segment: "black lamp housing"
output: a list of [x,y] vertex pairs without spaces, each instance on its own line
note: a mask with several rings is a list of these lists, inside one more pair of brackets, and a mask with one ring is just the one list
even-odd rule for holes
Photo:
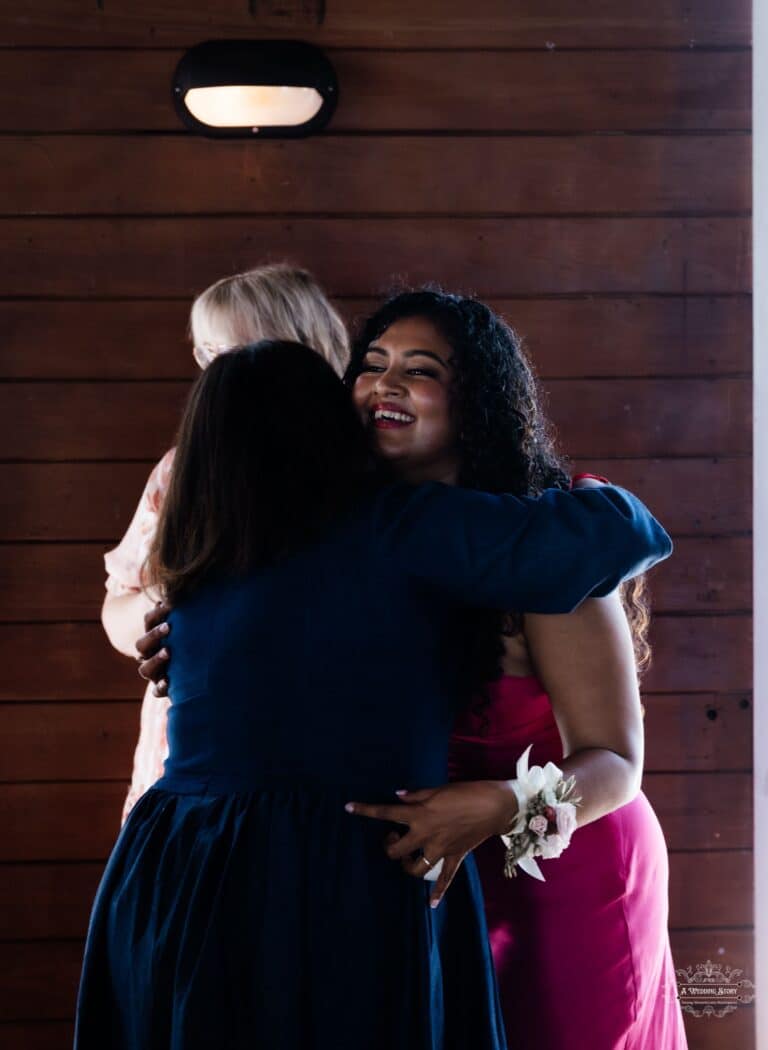
[[[173,97],[176,110],[183,123],[195,133],[218,138],[243,137],[276,137],[283,138],[304,137],[319,131],[327,124],[336,108],[338,85],[334,67],[318,47],[299,41],[271,40],[215,40],[202,43],[190,49],[180,60],[173,77]],[[313,88],[322,99],[318,112],[300,124],[223,126],[201,122],[184,103],[188,92],[194,89],[236,86],[252,87]]]

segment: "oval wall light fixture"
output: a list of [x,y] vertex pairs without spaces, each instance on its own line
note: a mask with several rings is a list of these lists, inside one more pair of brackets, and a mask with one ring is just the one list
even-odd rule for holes
[[298,41],[233,41],[207,41],[190,49],[179,62],[173,80],[173,97],[177,112],[186,126],[196,133],[217,137],[299,137],[315,133],[327,124],[336,107],[338,84],[333,66],[320,48]]

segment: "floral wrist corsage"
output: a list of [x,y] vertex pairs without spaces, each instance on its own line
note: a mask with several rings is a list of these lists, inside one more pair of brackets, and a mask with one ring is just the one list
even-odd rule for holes
[[529,769],[528,762],[531,744],[517,761],[517,777],[509,782],[518,800],[518,814],[509,830],[501,836],[506,848],[504,872],[506,877],[516,877],[518,867],[535,878],[546,881],[534,857],[546,859],[558,857],[569,844],[573,832],[576,828],[576,807],[583,799],[574,796],[575,777],[564,778],[561,770],[550,761],[545,767],[535,766]]

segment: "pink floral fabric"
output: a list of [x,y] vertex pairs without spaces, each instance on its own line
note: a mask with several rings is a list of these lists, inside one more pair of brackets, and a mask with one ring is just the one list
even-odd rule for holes
[[[106,588],[109,593],[118,596],[139,592],[141,588],[140,569],[146,557],[159,520],[159,514],[168,489],[175,450],[171,449],[161,459],[150,474],[133,518],[123,538],[117,547],[105,554]],[[150,683],[144,695],[141,709],[139,736],[134,755],[131,783],[123,808],[121,822],[124,823],[133,806],[141,796],[163,773],[163,764],[168,752],[166,732],[167,714],[170,703],[167,697],[155,697]]]
[[133,518],[123,538],[117,547],[105,554],[104,560],[107,573],[106,588],[108,592],[117,596],[138,592],[141,588],[140,569],[147,555],[158,524],[159,514],[167,492],[175,453],[175,449],[170,449],[155,466],[149,476]]

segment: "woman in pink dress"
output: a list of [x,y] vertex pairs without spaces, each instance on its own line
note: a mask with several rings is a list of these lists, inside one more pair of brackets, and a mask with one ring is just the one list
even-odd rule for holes
[[[668,936],[668,856],[661,827],[640,786],[643,761],[643,727],[638,678],[650,655],[646,639],[648,612],[641,581],[630,581],[608,597],[589,599],[575,612],[561,617],[497,612],[468,625],[466,641],[479,698],[456,718],[450,757],[450,778],[464,783],[401,795],[406,806],[357,807],[362,816],[403,821],[410,829],[400,842],[391,836],[387,852],[412,872],[411,850],[421,849],[428,858],[445,857],[435,896],[442,896],[467,847],[475,847],[510,1050],[684,1050],[686,1042]],[[397,296],[369,320],[354,347],[348,375],[358,406],[372,427],[379,452],[413,481],[426,477],[485,490],[535,496],[545,486],[570,484],[564,459],[558,455],[540,409],[535,380],[516,337],[488,308],[472,300],[428,291]],[[554,763],[574,779],[583,801],[571,843],[556,859],[539,861],[545,882],[521,873],[511,880],[504,876],[504,847],[499,837],[483,834],[483,789],[513,776],[518,759],[531,744],[530,765]],[[441,416],[443,441],[426,442],[426,420],[439,436]],[[441,385],[448,388],[448,405],[434,390]]]
[[[239,345],[265,339],[281,339],[308,344],[317,350],[341,375],[348,361],[349,345],[345,325],[312,275],[305,271],[285,264],[271,264],[220,280],[196,297],[191,310],[190,325],[195,361],[204,369],[218,354]],[[120,544],[105,555],[106,595],[102,611],[102,622],[113,647],[127,655],[136,657],[135,640],[143,630],[143,619],[157,596],[141,585],[140,570],[149,551],[169,483],[174,454],[171,448],[152,469],[132,521]],[[146,689],[141,709],[139,738],[135,752],[131,783],[122,811],[122,823],[140,796],[163,774],[163,763],[168,753],[166,727],[169,702],[166,696],[158,696],[150,683]]]
[[[467,687],[477,686],[479,701],[457,720],[452,749],[452,784],[405,794],[394,806],[353,805],[361,816],[400,822],[411,829],[401,840],[389,836],[385,849],[409,873],[423,878],[424,868],[411,855],[445,859],[433,900],[440,900],[468,849],[476,849],[511,1049],[535,1050],[684,1050],[686,1043],[667,934],[667,851],[659,824],[639,786],[644,755],[637,665],[648,659],[643,625],[648,621],[641,590],[631,583],[605,598],[590,599],[568,617],[493,613],[468,620],[462,644],[467,649]],[[429,291],[398,296],[369,319],[354,350],[348,380],[380,454],[403,477],[527,495],[571,483],[564,459],[558,455],[540,408],[536,382],[515,335],[491,310],[472,300]],[[532,744],[531,764],[554,760],[576,783],[583,800],[573,841],[559,858],[540,862],[546,881],[503,875],[504,847],[488,829],[488,814],[498,782],[513,776],[518,757]],[[154,658],[147,670],[160,678],[163,660]],[[160,637],[157,627],[142,644],[144,651]]]

